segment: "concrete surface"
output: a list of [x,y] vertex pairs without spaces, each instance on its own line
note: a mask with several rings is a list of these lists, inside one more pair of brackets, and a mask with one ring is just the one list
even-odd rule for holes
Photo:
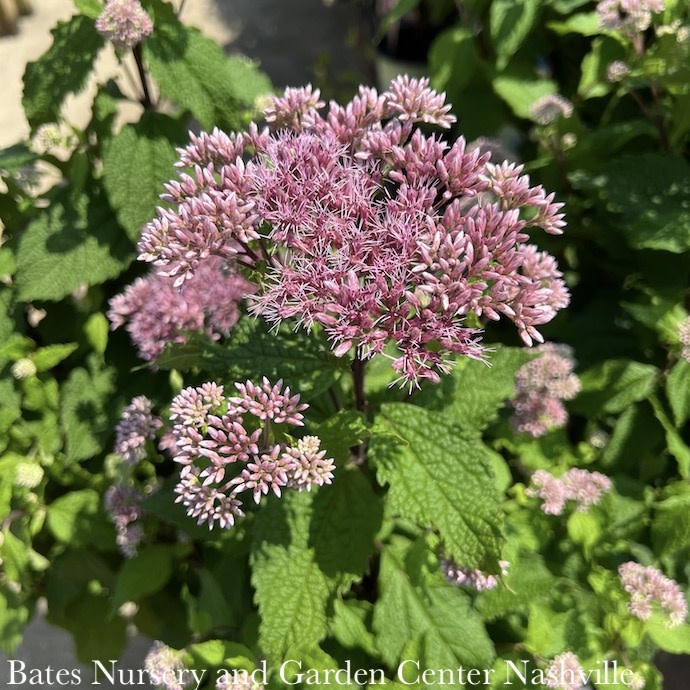
[[[258,60],[277,88],[327,79],[335,85],[341,84],[350,88],[361,80],[367,66],[362,62],[352,34],[355,26],[355,3],[346,1],[320,0],[186,0],[181,17],[185,23],[197,27],[229,52],[238,52]],[[19,19],[17,35],[0,37],[0,149],[28,137],[30,131],[21,107],[22,79],[26,63],[37,59],[51,44],[50,29],[60,20],[67,19],[75,13],[73,0],[33,0],[34,14]],[[122,72],[111,48],[102,51],[97,62],[97,77],[100,82],[115,77],[124,93],[132,94],[130,84]],[[95,83],[93,79],[83,95],[69,98],[65,108],[66,120],[80,126],[85,125],[88,119]],[[131,118],[139,117],[135,105]],[[129,69],[134,72],[133,62],[129,62]],[[177,7],[181,0],[172,0]]]

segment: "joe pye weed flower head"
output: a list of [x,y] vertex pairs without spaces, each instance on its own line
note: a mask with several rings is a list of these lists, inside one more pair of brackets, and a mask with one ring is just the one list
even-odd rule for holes
[[551,320],[570,300],[555,259],[529,242],[531,227],[559,235],[566,226],[560,204],[540,186],[533,186],[518,164],[490,162],[490,154],[468,149],[462,136],[452,146],[438,136],[422,133],[420,122],[446,129],[455,121],[443,96],[428,87],[428,81],[398,77],[383,94],[364,86],[345,107],[331,101],[325,113],[319,92],[310,88],[289,89],[266,110],[267,128],[251,125],[246,132],[229,135],[217,130],[192,137],[190,145],[181,151],[179,179],[169,183],[156,219],[146,226],[139,245],[140,259],[152,262],[179,287],[188,282],[213,255],[255,268],[261,277],[258,291],[250,297],[250,312],[277,326],[287,319],[298,328],[323,327],[336,357],[354,351],[360,360],[385,353],[403,385],[416,386],[423,380],[436,381],[451,368],[453,355],[484,359],[481,331],[466,318],[511,319],[526,345],[544,340],[537,328]]

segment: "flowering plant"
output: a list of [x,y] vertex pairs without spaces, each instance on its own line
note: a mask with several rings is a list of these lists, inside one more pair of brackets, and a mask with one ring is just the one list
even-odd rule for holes
[[[363,85],[343,104],[306,85],[271,97],[267,80],[251,63],[225,56],[162,0],[75,0],[81,14],[56,28],[53,48],[28,68],[25,107],[35,142],[0,152],[2,245],[0,425],[1,532],[0,640],[11,651],[40,596],[46,597],[49,620],[73,633],[81,660],[116,659],[131,625],[153,640],[142,670],[156,685],[177,689],[196,678],[201,688],[355,686],[599,687],[662,688],[655,653],[690,653],[687,617],[690,406],[689,368],[687,123],[682,117],[686,11],[682,3],[570,2],[471,3],[430,51],[432,81],[401,76],[380,90]],[[121,92],[102,85],[86,130],[53,121],[66,95],[80,89],[103,42],[138,73],[139,122],[115,125]],[[43,193],[29,173],[39,159],[56,170],[60,182]],[[574,38],[557,44],[562,59],[536,60],[536,47],[550,35]],[[458,50],[482,67],[471,79],[454,68]],[[190,113],[201,128],[187,135]],[[72,59],[70,77],[56,67]]]

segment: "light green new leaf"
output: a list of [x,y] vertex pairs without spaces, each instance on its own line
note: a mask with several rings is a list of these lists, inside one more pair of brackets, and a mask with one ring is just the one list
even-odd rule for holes
[[391,486],[387,499],[387,510],[415,521],[423,528],[437,527],[448,553],[459,562],[496,573],[502,542],[502,516],[499,497],[492,470],[490,451],[476,438],[448,422],[445,415],[429,412],[420,407],[404,404],[384,404],[376,420],[370,448],[370,457],[376,468],[378,480]]
[[544,96],[557,93],[558,88],[556,83],[547,79],[531,80],[508,76],[499,76],[494,78],[492,83],[494,90],[499,97],[504,100],[518,117],[529,119],[531,115],[531,108],[534,103]]
[[103,39],[95,28],[93,19],[85,16],[76,15],[67,21],[60,21],[52,31],[53,44],[38,60],[28,63],[24,76],[23,105],[27,119],[33,128],[41,124],[58,121],[61,107],[68,95],[78,93],[82,90],[93,67],[93,63],[103,44]]
[[410,548],[407,540],[397,538],[382,551],[379,578],[379,599],[375,606],[373,624],[378,646],[384,661],[391,666],[396,666],[405,652],[406,645],[415,640],[419,641],[418,649],[422,668],[436,669],[465,667],[478,668],[490,665],[494,657],[494,649],[484,627],[481,616],[474,610],[466,593],[456,586],[444,581],[439,571],[431,573],[428,569],[426,544],[419,543]]
[[646,630],[653,641],[659,648],[671,654],[690,654],[690,625],[686,624],[670,628],[658,621],[652,620],[645,625]]
[[99,494],[90,488],[70,492],[57,499],[48,506],[47,517],[47,526],[55,538],[59,541],[69,545],[92,543],[106,544],[111,541],[114,545],[114,534],[112,526],[108,525],[101,511],[101,500]]
[[490,32],[497,58],[496,63],[499,70],[504,70],[510,59],[517,51],[529,33],[534,23],[539,7],[539,0],[492,0],[490,14]]
[[75,7],[84,15],[92,19],[96,19],[102,12],[105,4],[99,0],[74,0]]
[[103,160],[103,182],[111,204],[116,211],[118,219],[132,242],[139,241],[142,227],[154,217],[156,208],[160,203],[160,196],[164,191],[163,184],[175,176],[173,165],[178,157],[174,146],[184,144],[187,138],[185,126],[171,117],[158,113],[146,112],[136,124],[126,126],[105,145]]
[[66,191],[60,191],[54,198],[50,207],[29,224],[20,241],[17,257],[17,270],[16,279],[19,299],[23,301],[42,300],[60,300],[84,283],[91,285],[98,284],[115,277],[127,267],[134,257],[133,247],[115,220],[114,215],[97,183],[92,180],[90,195],[80,194],[75,198]]
[[252,580],[261,617],[260,642],[263,651],[271,661],[281,660],[289,653],[313,649],[327,634],[327,605],[333,595],[362,576],[374,547],[373,540],[380,526],[382,515],[380,502],[359,470],[337,471],[332,485],[320,488],[315,494],[289,492],[279,501],[270,501],[257,513],[252,554]]
[[31,355],[31,359],[39,372],[50,370],[72,354],[79,346],[75,343],[69,343],[65,344],[55,344],[40,348]]

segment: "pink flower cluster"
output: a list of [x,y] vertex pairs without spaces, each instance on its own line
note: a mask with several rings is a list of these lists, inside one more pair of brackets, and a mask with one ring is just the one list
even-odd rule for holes
[[545,470],[536,470],[532,476],[532,483],[535,487],[527,489],[527,495],[540,498],[543,502],[541,509],[545,514],[560,515],[564,512],[567,501],[574,501],[578,511],[584,512],[591,506],[599,503],[603,494],[612,489],[612,482],[608,477],[598,472],[591,472],[573,467],[560,478],[555,477]]
[[435,135],[422,134],[418,122],[448,128],[454,121],[442,95],[429,88],[428,81],[404,77],[397,78],[383,94],[365,86],[345,107],[331,101],[328,110],[312,88],[289,89],[265,111],[270,128],[227,136],[218,130],[195,137],[181,153],[179,179],[168,184],[157,218],[145,227],[139,246],[140,259],[152,262],[181,286],[209,256],[232,257],[264,273],[258,293],[251,298],[251,311],[275,325],[289,318],[308,330],[318,323],[326,332],[338,357],[355,348],[360,359],[382,353],[389,342],[397,349],[386,353],[403,384],[416,385],[425,378],[436,382],[451,367],[451,355],[484,358],[479,330],[464,323],[468,314],[496,320],[502,316],[513,321],[526,344],[543,340],[537,329],[569,303],[569,295],[554,259],[528,242],[527,228],[536,227],[559,235],[565,225],[560,204],[540,186],[533,186],[518,164],[491,164],[489,154],[469,150],[463,137],[451,145]]
[[143,8],[138,0],[109,0],[96,20],[96,29],[105,39],[110,41],[118,51],[123,51],[131,48],[138,44],[153,32],[153,24],[150,17]]
[[651,26],[653,14],[658,14],[664,11],[665,7],[663,0],[601,0],[597,5],[596,9],[599,19],[599,24],[601,28],[628,33],[641,33],[645,31]]
[[[471,588],[481,592],[482,591],[493,589],[498,586],[499,581],[497,576],[485,573],[477,569],[472,569],[465,566],[460,566],[450,559],[444,559],[441,563],[441,569],[444,576],[447,581],[457,585]],[[502,560],[499,564],[502,576],[507,576],[510,562]]]
[[211,257],[199,264],[196,274],[180,288],[176,287],[173,279],[153,273],[137,280],[123,292],[110,300],[108,315],[112,329],[125,326],[137,348],[140,358],[150,361],[160,355],[167,343],[186,343],[185,331],[204,331],[214,340],[228,334],[239,318],[238,302],[255,289],[254,285],[227,266],[227,262],[218,257]]
[[310,491],[312,487],[331,483],[335,464],[320,447],[320,440],[313,436],[305,436],[292,445],[269,442],[271,424],[304,425],[302,412],[309,406],[299,402],[300,395],[291,395],[289,387],[284,389],[280,380],[273,386],[265,377],[260,385],[250,382],[235,384],[239,395],[226,398],[222,387],[212,382],[182,390],[174,399],[171,406],[172,435],[175,441],[172,447],[173,459],[181,465],[180,480],[175,489],[188,514],[212,529],[216,522],[223,528],[232,527],[236,519],[244,515],[239,495],[248,490],[256,503],[271,490],[279,497],[284,487]]
[[123,411],[120,420],[115,429],[116,439],[114,447],[114,451],[122,456],[125,463],[134,464],[146,456],[146,442],[154,438],[157,430],[162,426],[162,421],[152,413],[152,402],[145,396],[136,396]]
[[552,124],[561,118],[569,118],[573,112],[573,104],[565,98],[556,94],[549,94],[535,101],[530,108],[530,114],[536,122],[542,125]]
[[190,684],[191,679],[190,675],[186,670],[181,657],[181,653],[176,651],[159,641],[155,641],[144,660],[144,668],[148,674],[151,685],[168,690],[182,690]]
[[571,652],[565,652],[553,658],[546,669],[545,680],[546,687],[560,690],[578,690],[586,685],[583,679],[584,673],[577,657]]
[[568,346],[546,343],[535,349],[542,354],[519,369],[516,374],[516,396],[511,402],[514,412],[511,422],[516,431],[527,433],[535,437],[542,436],[550,430],[566,425],[568,414],[562,401],[574,398],[581,388],[580,380],[573,372],[574,363],[571,350]]
[[105,508],[115,526],[117,534],[116,542],[122,554],[129,559],[137,554],[138,547],[144,536],[143,526],[138,522],[142,514],[140,503],[143,496],[138,490],[123,483],[117,483],[109,487],[105,495]]
[[682,624],[687,616],[688,610],[687,603],[681,589],[675,581],[665,576],[657,569],[651,566],[646,567],[632,561],[621,564],[618,570],[621,583],[630,596],[628,608],[633,615],[642,620],[648,620],[657,607],[665,617],[668,627],[674,627]]

